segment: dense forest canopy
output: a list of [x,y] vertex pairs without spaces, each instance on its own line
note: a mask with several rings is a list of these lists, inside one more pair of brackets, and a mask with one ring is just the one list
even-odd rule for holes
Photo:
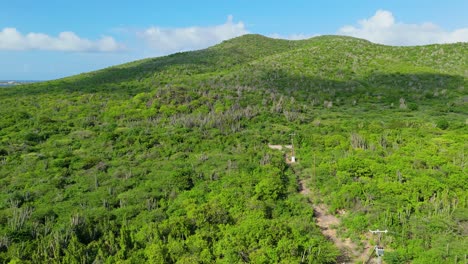
[[[369,238],[368,229],[389,229],[380,242],[386,246],[385,263],[464,263],[468,246],[467,166],[468,156],[468,43],[404,47],[383,46],[350,37],[324,36],[298,41],[271,39],[257,35],[245,35],[207,49],[142,60],[57,80],[0,89],[0,262],[5,263],[215,263],[334,263],[342,253],[320,231],[314,221],[314,213],[306,197],[298,193],[300,180],[307,180],[313,203],[325,203],[333,214],[340,212],[339,235],[361,244]],[[268,144],[289,145],[293,132],[298,163],[287,164],[284,157],[288,152],[269,149]]]

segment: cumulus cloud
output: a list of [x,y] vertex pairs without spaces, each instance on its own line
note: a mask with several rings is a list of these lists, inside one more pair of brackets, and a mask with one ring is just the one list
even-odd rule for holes
[[33,33],[23,34],[15,28],[4,28],[0,33],[0,50],[16,50],[20,51],[27,50],[47,50],[56,51],[79,52],[110,52],[124,49],[123,45],[118,43],[111,37],[105,36],[96,41],[92,41],[85,38],[81,38],[73,32],[61,32],[56,38],[42,33]]
[[468,28],[462,28],[451,31],[447,31],[432,23],[412,24],[407,24],[395,21],[395,18],[391,12],[384,10],[378,10],[372,17],[358,21],[358,26],[347,25],[338,30],[338,34],[351,36],[366,39],[376,43],[391,45],[421,45],[439,43],[443,43],[468,42]]
[[205,48],[218,43],[222,41],[249,33],[243,22],[239,22],[235,23],[232,16],[228,16],[227,20],[224,24],[207,27],[202,27],[196,26],[180,28],[171,28],[151,27],[143,31],[138,33],[138,36],[144,39],[151,48],[161,53],[166,53],[180,51],[192,50]]

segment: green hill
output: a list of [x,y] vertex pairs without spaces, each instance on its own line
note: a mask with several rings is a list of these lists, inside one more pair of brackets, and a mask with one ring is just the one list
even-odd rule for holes
[[[207,49],[142,60],[52,81],[19,86],[0,90],[0,262],[129,263],[334,263],[342,253],[324,237],[314,222],[313,212],[307,199],[298,193],[300,179],[309,181],[314,203],[324,202],[335,215],[342,211],[339,234],[361,244],[368,239],[368,229],[390,229],[381,242],[386,246],[385,263],[463,263],[468,245],[467,167],[468,139],[468,43],[405,47],[384,46],[349,37],[324,36],[298,41],[272,39],[258,35],[245,35]],[[282,151],[269,149],[268,144],[290,144],[290,133],[295,133],[294,141],[298,163],[287,165]]]

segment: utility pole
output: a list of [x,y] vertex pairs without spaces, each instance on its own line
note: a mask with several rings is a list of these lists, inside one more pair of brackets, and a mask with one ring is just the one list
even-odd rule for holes
[[382,260],[381,258],[384,254],[384,249],[381,245],[381,237],[382,233],[386,233],[385,234],[389,231],[387,230],[382,230],[376,229],[378,230],[368,230],[373,234],[378,234],[378,242],[376,246],[374,247],[375,251],[376,254],[378,259],[377,258],[377,263],[380,264]]

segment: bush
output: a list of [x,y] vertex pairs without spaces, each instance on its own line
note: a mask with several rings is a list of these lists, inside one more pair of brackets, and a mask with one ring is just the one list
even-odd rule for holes
[[449,124],[447,120],[445,119],[441,119],[437,121],[436,126],[443,130],[446,130],[449,126]]
[[412,111],[416,111],[420,108],[419,107],[418,105],[414,103],[410,103],[409,105],[408,103],[408,109]]

